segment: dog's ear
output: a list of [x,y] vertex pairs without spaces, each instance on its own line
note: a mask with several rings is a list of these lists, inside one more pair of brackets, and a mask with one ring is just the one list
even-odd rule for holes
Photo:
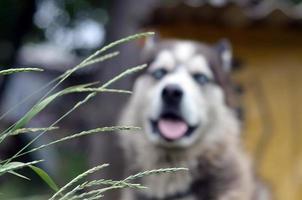
[[232,53],[232,48],[230,43],[229,40],[226,39],[222,39],[216,43],[214,47],[218,53],[222,62],[222,66],[223,68],[226,72],[230,72],[232,69],[232,62],[233,58]]

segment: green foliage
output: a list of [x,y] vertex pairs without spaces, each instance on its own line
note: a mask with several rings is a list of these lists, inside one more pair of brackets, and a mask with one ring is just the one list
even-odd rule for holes
[[32,165],[29,165],[30,168],[43,180],[44,180],[45,183],[47,183],[47,185],[55,191],[58,191],[59,189],[55,182],[52,179],[45,171],[40,168],[37,167]]
[[[38,160],[24,163],[13,161],[19,157],[52,145],[76,138],[93,134],[106,132],[117,131],[138,130],[140,127],[123,126],[102,127],[76,133],[61,138],[28,150],[33,142],[37,140],[46,133],[59,128],[54,126],[76,109],[87,102],[99,93],[107,92],[131,94],[131,91],[115,89],[108,89],[109,86],[128,75],[144,69],[146,65],[137,66],[126,70],[100,86],[97,86],[98,83],[90,83],[72,86],[55,93],[52,93],[61,83],[77,71],[91,65],[117,56],[120,52],[115,52],[102,55],[101,54],[115,46],[136,39],[153,35],[154,33],[147,32],[130,36],[111,43],[97,51],[77,65],[56,78],[46,85],[41,88],[40,92],[54,84],[40,100],[19,120],[14,124],[0,133],[0,144],[10,136],[29,133],[39,133],[27,144],[13,156],[4,160],[0,161],[0,176],[9,173],[24,179],[28,179],[27,177],[16,172],[16,170],[28,167],[32,169],[49,187],[55,191],[50,200],[79,199],[97,199],[103,196],[105,191],[116,189],[129,187],[139,189],[144,189],[145,187],[139,184],[130,182],[136,179],[145,176],[157,174],[174,172],[187,169],[183,168],[176,168],[160,169],[142,172],[135,175],[130,176],[123,180],[117,181],[101,179],[102,180],[83,181],[87,176],[108,166],[108,164],[100,165],[86,171],[73,179],[61,188],[59,188],[53,179],[44,171],[34,165],[44,160]],[[50,104],[58,98],[71,93],[89,93],[81,101],[77,102],[74,106],[46,128],[26,128],[25,126],[36,116],[41,112]],[[4,70],[0,71],[0,75],[6,75],[21,72],[27,72],[42,71],[42,69],[36,68],[19,68],[15,69]],[[29,99],[30,96],[21,101],[16,107],[12,108],[0,117],[0,121],[8,113]],[[87,190],[93,186],[100,186],[97,189]]]
[[50,96],[41,101],[37,104],[33,106],[31,110],[30,110],[8,131],[13,132],[23,127],[30,122],[33,117],[34,117],[44,109],[48,105],[56,99],[61,96],[79,91],[80,91],[85,88],[92,85],[93,84],[82,84],[84,85],[79,85],[70,87],[65,89]]
[[[140,184],[136,183],[131,183],[131,181],[135,180],[142,177],[147,176],[158,174],[162,174],[175,172],[180,171],[186,171],[186,168],[175,168],[159,169],[142,172],[128,177],[122,180],[118,181],[109,180],[103,179],[99,180],[87,181],[79,184],[79,182],[90,174],[94,173],[104,168],[110,166],[107,164],[103,164],[90,169],[79,175],[73,179],[53,195],[49,200],[59,200],[90,199],[98,199],[104,196],[104,193],[110,190],[126,188],[139,189],[146,189],[146,187]],[[99,188],[86,191],[89,188],[93,186],[102,186]],[[79,191],[82,191],[82,193],[78,194]],[[83,193],[83,189],[87,189],[84,191]],[[73,185],[77,185],[75,186],[72,188]]]

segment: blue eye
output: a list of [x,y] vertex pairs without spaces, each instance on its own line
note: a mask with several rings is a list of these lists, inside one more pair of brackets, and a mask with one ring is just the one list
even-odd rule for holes
[[197,74],[193,74],[193,76],[194,80],[200,84],[200,85],[204,85],[210,82],[209,78],[205,75],[201,73],[195,73]]
[[156,69],[155,71],[151,72],[152,77],[156,79],[156,80],[160,80],[161,79],[167,74],[167,70],[162,68],[160,69]]

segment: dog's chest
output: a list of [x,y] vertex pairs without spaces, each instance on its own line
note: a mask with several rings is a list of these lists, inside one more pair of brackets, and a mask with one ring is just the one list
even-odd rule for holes
[[[215,162],[206,158],[204,158],[194,161],[196,162],[188,162],[182,165],[175,165],[178,166],[185,167],[189,168],[189,171],[172,173],[173,174],[163,174],[159,176],[151,176],[143,179],[143,184],[145,185],[150,189],[144,191],[143,195],[137,194],[141,197],[135,199],[144,200],[206,200],[217,199],[220,194],[226,190],[230,189],[237,178],[236,169],[232,167],[231,162],[219,162],[219,165]],[[168,166],[162,166],[159,168],[164,168]]]
[[206,200],[215,199],[214,195],[216,186],[212,183],[217,179],[208,174],[202,177],[194,177],[194,174],[187,172],[187,175],[183,174],[179,174],[163,175],[155,177],[150,178],[144,181],[144,185],[147,185],[149,189],[147,190],[150,192],[138,193],[136,195],[136,199],[143,200]]
[[[143,184],[150,188],[149,192],[145,193],[146,196],[152,197],[156,197],[159,199],[164,199],[168,197],[186,196],[184,197],[190,196],[188,195],[182,195],[188,192],[190,185],[193,180],[193,178],[190,172],[186,171],[180,171],[170,174],[163,174],[159,176],[151,176],[143,180]],[[180,198],[183,199],[185,198]]]

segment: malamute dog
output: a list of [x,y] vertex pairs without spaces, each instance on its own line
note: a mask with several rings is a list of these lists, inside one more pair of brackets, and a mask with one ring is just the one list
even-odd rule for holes
[[228,74],[230,70],[232,57],[230,44],[224,40],[213,46],[191,41],[173,40],[166,40],[156,41],[147,41],[142,56],[149,64],[148,68],[145,73],[138,77],[134,86],[134,92],[122,116],[120,124],[125,125],[132,125],[142,127],[142,134],[122,134],[120,139],[126,155],[126,164],[129,169],[127,173],[146,170],[171,167],[188,167],[190,172],[179,172],[172,174],[146,177],[142,179],[142,184],[148,187],[148,189],[139,191],[133,190],[125,190],[121,200],[250,200],[267,199],[266,195],[260,194],[261,187],[254,176],[250,161],[241,146],[239,123],[233,108],[233,96]]

